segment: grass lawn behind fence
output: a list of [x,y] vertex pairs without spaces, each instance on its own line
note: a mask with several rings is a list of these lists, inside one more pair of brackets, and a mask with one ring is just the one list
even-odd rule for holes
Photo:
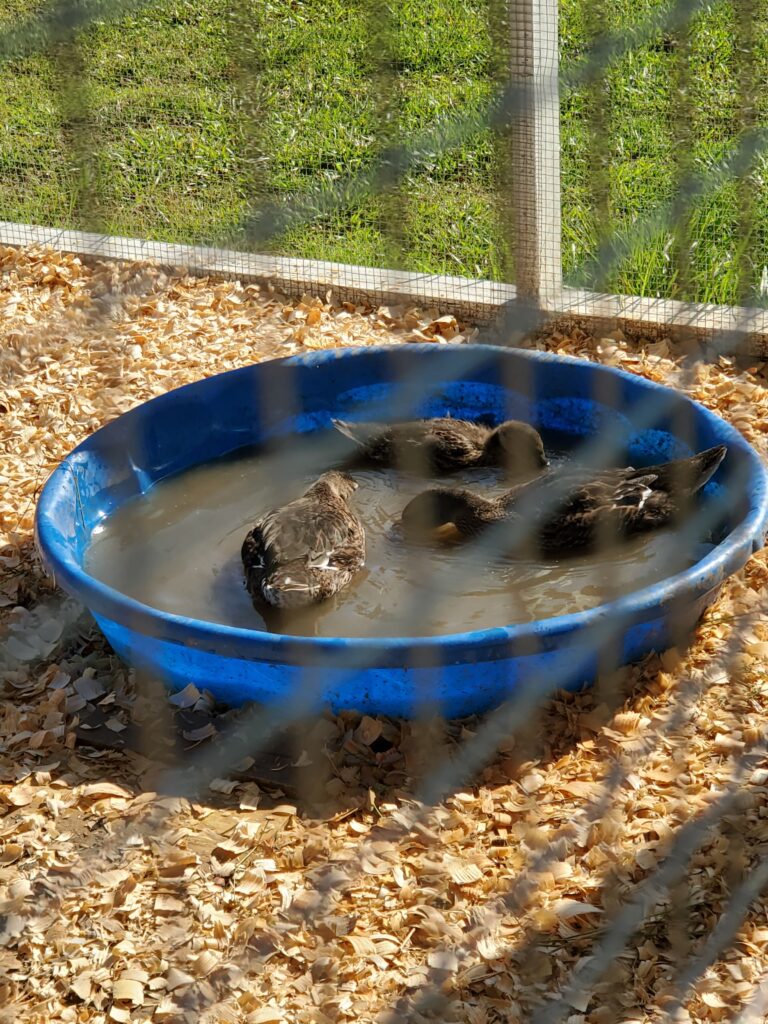
[[[383,30],[362,0],[163,0],[113,24],[100,23],[83,34],[77,43],[2,65],[0,75],[0,218],[176,241],[244,244],[242,226],[252,209],[270,198],[294,202],[326,185],[330,190],[367,167],[386,146],[423,136],[463,115],[482,112],[493,92],[493,74],[486,4],[471,0],[403,0]],[[600,88],[602,123],[590,134],[588,110],[595,98],[581,91],[562,96],[563,259],[569,279],[615,291],[723,302],[759,301],[763,266],[768,263],[768,201],[763,158],[755,158],[745,182],[714,179],[674,232],[639,229],[670,198],[677,175],[707,175],[726,157],[744,123],[738,95],[758,81],[754,119],[768,125],[768,0],[756,0],[754,65],[737,61],[735,9],[719,2],[697,18],[690,39],[661,35],[612,66]],[[492,278],[503,276],[497,157],[492,138],[479,119],[458,145],[426,148],[395,194],[359,196],[284,231],[270,243],[273,250],[292,255]],[[586,0],[561,0],[561,56],[564,70],[579,58],[588,38]],[[609,0],[600,7],[605,27],[619,30],[645,17],[659,5],[651,0]],[[624,259],[598,279],[588,263],[601,241],[638,235]],[[3,0],[0,32],[34,9],[30,0]],[[689,75],[680,79],[680,54],[690,47]]]

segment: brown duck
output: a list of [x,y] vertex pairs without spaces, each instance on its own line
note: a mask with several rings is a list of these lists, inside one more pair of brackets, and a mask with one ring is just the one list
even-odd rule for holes
[[361,455],[366,461],[418,473],[442,473],[475,466],[501,466],[514,475],[528,474],[548,466],[541,437],[533,427],[526,423],[510,420],[493,429],[473,422],[448,418],[436,418],[391,424],[347,422],[335,419],[333,425],[357,445]]
[[474,536],[496,523],[528,521],[528,540],[514,549],[546,556],[582,553],[627,537],[659,528],[680,520],[690,508],[693,496],[715,473],[726,454],[726,446],[717,446],[689,458],[640,469],[629,468],[598,471],[573,467],[515,487],[498,498],[488,499],[464,489],[434,488],[421,493],[408,504],[402,514],[402,526],[406,535],[422,537],[426,534]]
[[298,499],[284,506],[265,513],[255,524],[244,540],[241,551],[247,589],[255,603],[264,602],[277,608],[294,609],[319,603],[340,591],[363,566],[365,558],[365,536],[363,524],[347,502],[358,485],[347,473],[332,471],[324,474]]

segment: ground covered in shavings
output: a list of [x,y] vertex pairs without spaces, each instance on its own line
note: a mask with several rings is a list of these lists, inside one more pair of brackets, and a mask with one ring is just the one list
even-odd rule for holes
[[[768,960],[764,857],[768,844],[768,763],[765,758],[768,636],[768,568],[763,552],[726,585],[688,652],[666,651],[589,694],[557,696],[521,734],[507,736],[475,777],[465,779],[434,810],[419,804],[420,785],[428,770],[483,734],[484,721],[409,723],[349,715],[316,719],[193,796],[167,793],[168,771],[202,751],[213,750],[237,717],[191,687],[169,700],[148,680],[135,678],[115,659],[93,624],[42,575],[31,540],[35,502],[46,475],[69,449],[106,421],[155,394],[218,371],[312,347],[432,339],[437,343],[471,337],[471,332],[439,313],[336,305],[332,296],[296,303],[255,287],[195,278],[145,265],[83,265],[71,255],[0,249],[0,468],[2,700],[0,707],[0,1007],[1,1019],[35,1022],[179,1021],[326,1024],[339,1021],[529,1022],[547,1003],[568,1024],[609,1024],[660,1020],[729,1021],[758,999]],[[620,334],[596,340],[575,329],[540,343],[680,386],[731,421],[764,451],[768,396],[760,364],[742,371],[725,358],[687,376],[666,340],[630,347]],[[693,851],[679,870],[668,856],[682,841]],[[723,917],[742,904],[749,908],[744,922]],[[653,888],[658,864],[665,865],[665,887]],[[626,939],[614,950],[606,943],[622,927]]]

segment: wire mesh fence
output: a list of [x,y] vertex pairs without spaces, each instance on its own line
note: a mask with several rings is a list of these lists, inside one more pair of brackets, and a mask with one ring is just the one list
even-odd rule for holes
[[[764,296],[762,9],[759,4],[563,5],[527,0],[485,5],[326,3],[89,3],[7,8],[0,23],[6,110],[0,200],[5,243],[36,246],[55,227],[61,251],[82,247],[88,262],[36,249],[4,251],[4,550],[0,984],[9,1020],[532,1021],[756,1020],[765,1015],[766,582],[760,556],[734,579],[717,550],[741,529],[742,565],[756,540],[741,527],[759,503],[756,469],[735,438],[704,502],[662,487],[676,514],[645,548],[617,547],[617,534],[656,503],[660,464],[703,450],[706,431],[682,391],[719,410],[763,450],[762,417],[768,405],[760,364],[735,360]],[[63,486],[79,548],[106,554],[88,570],[134,602],[117,630],[108,593],[93,610],[115,649],[82,610],[45,577],[31,542],[31,519],[44,477],[78,441],[137,402],[244,363],[339,345],[430,341],[436,361],[391,346],[340,403],[361,424],[464,415],[490,428],[517,417],[541,428],[552,467],[510,492],[510,460],[439,480],[424,449],[398,474],[411,446],[394,446],[394,467],[351,469],[368,548],[364,572],[307,618],[253,606],[243,587],[240,543],[263,511],[296,499],[324,472],[348,463],[349,439],[331,426],[341,360],[321,355],[256,374],[243,406],[190,397],[179,425],[138,419],[98,455],[120,471],[101,492],[85,455]],[[729,302],[707,347],[631,349],[620,334],[598,341],[550,330],[548,347],[614,364],[676,389],[639,389],[598,371],[548,392],[552,363],[513,353],[564,311],[589,313],[610,293],[659,299],[658,322],[683,317],[673,300]],[[626,668],[641,589],[708,565],[697,593],[666,597],[657,654]],[[460,483],[443,522],[436,493],[420,527],[468,524],[461,545],[445,549],[405,537],[403,511],[425,489]],[[221,662],[204,659],[227,654],[253,676],[248,643],[273,642],[256,676],[283,698],[228,711]],[[469,696],[509,671],[505,702],[459,721],[440,718],[464,657]],[[465,309],[499,313],[481,330],[412,303],[459,292]],[[440,635],[497,629],[494,652],[467,657]],[[585,625],[565,644],[520,625],[581,613]],[[411,720],[377,714],[365,684],[391,709],[399,687],[410,686]],[[167,696],[162,646],[182,637],[183,663]],[[585,518],[597,509],[596,554],[578,561]],[[324,698],[356,689],[357,713],[321,711]],[[247,461],[216,459],[225,420]],[[322,503],[304,525],[314,546],[325,537]],[[340,572],[321,543],[306,572]],[[564,536],[564,559],[531,544]],[[591,694],[567,693],[594,677]],[[696,624],[719,586],[721,600]]]
[[[341,11],[331,3],[253,11],[215,4],[203,13],[182,4],[72,5],[40,12],[8,11],[4,47],[9,126],[4,138],[3,220],[264,252],[373,267],[386,266],[479,279],[512,280],[510,212],[499,198],[520,193],[518,216],[543,216],[539,254],[558,283],[561,263],[567,281],[598,291],[692,301],[761,305],[764,286],[762,146],[758,144],[744,167],[730,160],[742,137],[759,129],[763,115],[762,9],[758,6],[679,3],[628,9],[580,4],[507,12],[505,5],[426,8],[416,2],[396,12],[363,4]],[[535,113],[513,121],[530,135],[512,150],[493,142],[504,117],[525,95],[528,72],[538,92]],[[720,166],[726,171],[667,219],[680,179],[709,177]],[[614,266],[597,272],[594,255],[613,238],[626,250]],[[523,27],[524,58],[516,63],[514,32]],[[518,167],[515,150],[528,154]],[[522,232],[532,245],[531,224]]]

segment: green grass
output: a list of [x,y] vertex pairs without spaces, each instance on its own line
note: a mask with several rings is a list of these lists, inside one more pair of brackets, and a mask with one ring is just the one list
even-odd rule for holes
[[[89,28],[75,45],[0,65],[0,218],[192,243],[245,244],[242,226],[251,211],[267,201],[311,204],[317,189],[332,190],[369,168],[388,145],[418,138],[471,111],[482,111],[493,92],[494,67],[485,1],[406,0],[392,7],[383,29],[362,0],[156,0],[135,15]],[[743,126],[739,95],[751,88],[757,124],[768,125],[768,0],[755,0],[752,87],[744,83],[732,6],[717,2],[696,18],[689,39],[658,36],[611,66],[600,87],[604,123],[591,131],[591,95],[583,90],[564,95],[562,103],[563,260],[568,280],[614,291],[721,302],[762,301],[759,286],[768,257],[768,194],[765,158],[757,157],[744,181],[724,180],[697,200],[673,230],[642,231],[643,222],[672,198],[678,176],[705,174],[727,155]],[[349,197],[270,240],[271,250],[297,256],[492,278],[504,277],[503,232],[497,195],[500,157],[490,132],[479,122],[458,145],[423,153],[394,193]],[[588,48],[590,0],[561,0],[561,55],[566,71]],[[659,0],[607,0],[600,8],[602,27],[619,31],[657,9]],[[627,254],[596,275],[591,259],[614,236],[625,241]],[[5,0],[0,8],[0,32],[40,5],[33,0]]]

